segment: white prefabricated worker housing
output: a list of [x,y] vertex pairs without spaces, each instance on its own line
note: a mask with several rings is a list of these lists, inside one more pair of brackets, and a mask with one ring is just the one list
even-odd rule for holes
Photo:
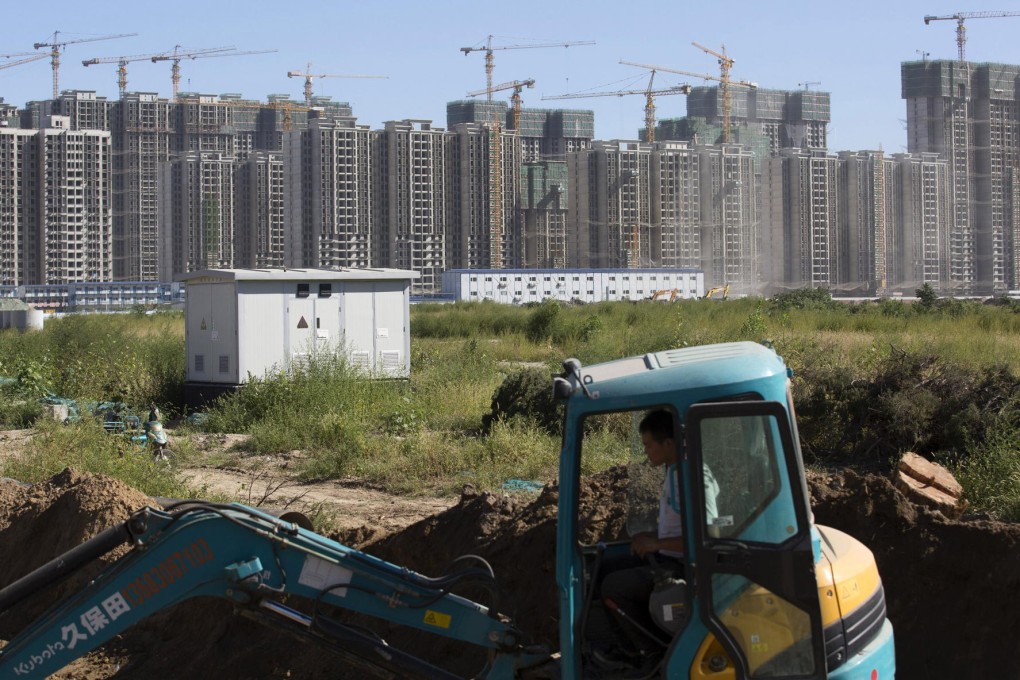
[[636,301],[648,299],[658,291],[676,291],[675,299],[702,298],[705,294],[704,271],[692,268],[636,268],[632,269],[516,269],[484,270],[454,269],[442,273],[442,293],[458,301],[473,301],[490,300],[502,303],[522,304],[549,299],[590,303],[625,300]]
[[185,389],[189,403],[207,401],[246,382],[248,376],[261,377],[269,372],[288,371],[315,358],[319,353],[343,350],[351,362],[376,377],[407,378],[410,372],[409,295],[411,281],[418,276],[417,272],[393,269],[208,269],[181,276],[186,285],[185,322],[185,342],[187,361]]

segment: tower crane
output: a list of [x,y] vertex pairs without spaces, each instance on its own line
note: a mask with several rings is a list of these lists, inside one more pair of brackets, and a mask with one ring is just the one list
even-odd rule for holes
[[983,11],[979,12],[958,12],[951,15],[937,16],[927,14],[924,18],[925,25],[929,25],[931,21],[948,20],[955,20],[957,23],[956,34],[956,38],[958,49],[959,61],[965,61],[965,54],[966,32],[964,23],[966,19],[989,18],[999,18],[1020,16],[1020,12],[1014,11],[1005,12],[1001,11]]
[[[503,240],[504,236],[503,209],[502,128],[497,118],[488,125],[489,178],[489,263],[491,268],[498,269],[503,268]],[[522,105],[520,91],[525,87],[533,87],[535,82],[532,78],[521,81],[515,80],[492,87],[491,80],[485,89],[466,93],[471,97],[486,94],[489,102],[494,92],[513,89],[512,101],[511,129],[518,130]]]
[[313,91],[313,87],[312,82],[313,78],[370,78],[385,79],[389,76],[379,75],[360,75],[338,74],[315,74],[311,73],[311,63],[307,63],[307,71],[303,72],[295,70],[287,72],[288,77],[305,77],[304,92],[306,106],[311,106]]
[[53,98],[56,99],[59,94],[59,75],[60,53],[67,45],[81,43],[137,36],[137,33],[107,35],[81,39],[60,41],[58,38],[60,32],[55,30],[52,42],[42,42],[34,43],[34,49],[38,49],[42,47],[49,47],[52,67],[52,90]]
[[[110,57],[99,57],[81,61],[82,65],[87,67],[92,65],[114,63],[118,64],[118,86],[121,97],[125,94],[127,85],[127,65],[129,62],[151,60],[155,57],[165,56],[168,52],[162,52],[153,54]],[[231,47],[221,47],[217,48],[212,48],[192,50],[191,53],[196,54],[226,52],[236,48]]]
[[520,93],[523,88],[533,88],[535,83],[534,79],[528,79],[521,81],[515,80],[500,84],[494,87],[466,93],[470,97],[479,96],[486,93],[491,101],[492,93],[513,88],[514,91],[510,98],[512,104],[511,125],[511,129],[515,130],[519,130],[519,125],[522,107],[522,101]]
[[[46,58],[48,55],[44,53],[42,54],[37,54],[27,53],[32,55],[23,58],[1,64],[0,65],[0,69],[5,69]],[[5,58],[16,56],[23,56],[21,55],[1,55]]]
[[721,53],[693,41],[692,45],[717,58],[720,66],[720,92],[722,101],[723,117],[723,143],[729,143],[731,138],[731,122],[732,100],[730,88],[730,71],[735,61],[725,53],[725,46],[721,47]]
[[798,83],[798,87],[802,87],[805,91],[810,90],[810,87],[813,86],[821,85],[821,81],[805,81],[807,82]]
[[494,58],[493,51],[498,50],[525,49],[536,48],[565,47],[585,45],[594,45],[595,41],[580,41],[551,43],[495,46],[492,43],[493,36],[489,34],[485,47],[463,47],[459,49],[466,55],[474,51],[485,51],[485,63],[486,79],[488,95],[487,100],[492,101]]
[[[188,51],[180,52],[178,44],[173,52],[151,57],[152,63],[169,60],[173,62],[171,71],[172,81],[172,91],[174,101],[178,98],[180,79],[180,62],[184,59],[194,59],[218,57],[228,57],[276,52],[277,50],[230,51],[214,53],[204,53],[200,51]],[[231,50],[232,48],[225,48]]]
[[542,97],[543,100],[550,100],[580,98],[614,96],[637,95],[645,95],[646,101],[644,110],[645,116],[646,140],[650,142],[655,142],[655,110],[654,97],[665,95],[686,95],[690,93],[692,87],[688,84],[658,89],[653,89],[653,83],[656,71],[652,69],[647,87],[643,90],[624,90],[608,92],[586,92]]
[[[670,68],[662,66],[646,64],[622,60],[618,63],[637,67],[699,78],[722,83],[722,78],[706,74]],[[729,143],[730,139],[730,111],[724,98],[723,115],[723,143]],[[729,86],[735,86],[752,89],[757,88],[757,84],[749,81],[733,81],[729,79],[727,73],[727,87],[724,96],[728,94]]]

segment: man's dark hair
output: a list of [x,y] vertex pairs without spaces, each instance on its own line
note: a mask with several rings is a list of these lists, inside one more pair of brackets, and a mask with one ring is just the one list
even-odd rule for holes
[[639,433],[649,433],[655,441],[660,442],[674,437],[674,428],[673,417],[670,411],[663,409],[656,409],[646,414],[639,424]]

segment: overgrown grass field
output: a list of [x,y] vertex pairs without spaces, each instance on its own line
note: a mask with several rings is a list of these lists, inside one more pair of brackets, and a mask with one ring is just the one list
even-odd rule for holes
[[[884,471],[905,451],[912,450],[949,466],[964,485],[971,505],[1005,519],[1020,519],[1020,307],[1005,299],[992,304],[923,298],[913,305],[894,301],[853,305],[833,301],[826,290],[806,290],[765,299],[565,305],[549,302],[527,307],[480,303],[415,305],[412,309],[412,376],[404,382],[366,380],[337,356],[318,362],[297,376],[266,375],[215,405],[201,427],[209,431],[249,433],[248,455],[304,450],[302,474],[307,479],[359,478],[402,493],[453,493],[467,482],[491,490],[512,479],[555,480],[559,439],[554,405],[549,401],[550,379],[565,357],[578,357],[585,364],[669,348],[732,340],[768,341],[795,371],[794,388],[803,447],[810,466],[850,465]],[[158,467],[144,456],[124,455],[122,440],[105,433],[92,418],[73,425],[42,424],[38,399],[46,394],[91,401],[117,400],[144,409],[156,403],[167,417],[179,416],[184,369],[183,316],[172,313],[76,316],[50,320],[41,332],[0,331],[0,427],[19,428],[39,423],[40,434],[25,453],[0,465],[0,474],[30,481],[42,480],[68,465],[115,476],[153,495],[180,496],[188,494],[175,471],[198,454],[182,444],[173,467]],[[585,457],[591,472],[625,460],[628,447],[608,438],[601,457]]]

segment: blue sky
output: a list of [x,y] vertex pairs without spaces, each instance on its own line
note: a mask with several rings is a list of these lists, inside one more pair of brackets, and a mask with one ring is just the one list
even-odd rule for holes
[[[700,2],[629,0],[477,2],[348,1],[180,0],[163,4],[110,0],[87,8],[69,0],[50,0],[43,9],[31,3],[6,3],[0,28],[0,54],[32,51],[34,42],[49,42],[56,30],[60,41],[133,32],[138,36],[68,45],[61,56],[60,89],[90,89],[114,100],[117,96],[116,63],[82,67],[82,59],[163,52],[179,45],[190,49],[233,46],[240,50],[278,50],[274,53],[183,61],[181,90],[213,94],[231,92],[259,100],[271,93],[286,93],[301,101],[304,79],[286,77],[289,70],[304,70],[310,61],[314,73],[387,75],[387,79],[320,78],[314,81],[315,93],[350,102],[360,122],[376,128],[388,119],[423,118],[445,126],[445,103],[485,86],[484,52],[461,53],[461,46],[482,46],[490,33],[495,46],[594,40],[594,46],[495,51],[494,83],[534,78],[535,88],[522,92],[525,106],[593,109],[598,139],[634,139],[643,121],[643,96],[545,101],[541,97],[588,90],[642,89],[648,73],[618,63],[622,59],[718,76],[717,60],[690,44],[693,40],[717,50],[723,45],[735,62],[733,77],[771,88],[795,89],[802,83],[831,94],[830,150],[883,149],[891,153],[905,151],[905,106],[900,96],[899,64],[929,54],[931,58],[956,58],[955,21],[924,23],[923,16],[994,10],[1020,10],[1017,0],[997,8],[965,1],[939,6],[935,0],[862,0],[854,4],[821,0]],[[967,20],[967,58],[976,62],[1020,63],[1020,16]],[[16,105],[51,97],[52,73],[48,58],[0,71],[0,97]],[[128,89],[171,95],[170,62],[137,61],[128,65]],[[685,115],[685,97],[668,95],[657,100],[659,118]],[[697,79],[659,73],[656,84],[710,84]]]

